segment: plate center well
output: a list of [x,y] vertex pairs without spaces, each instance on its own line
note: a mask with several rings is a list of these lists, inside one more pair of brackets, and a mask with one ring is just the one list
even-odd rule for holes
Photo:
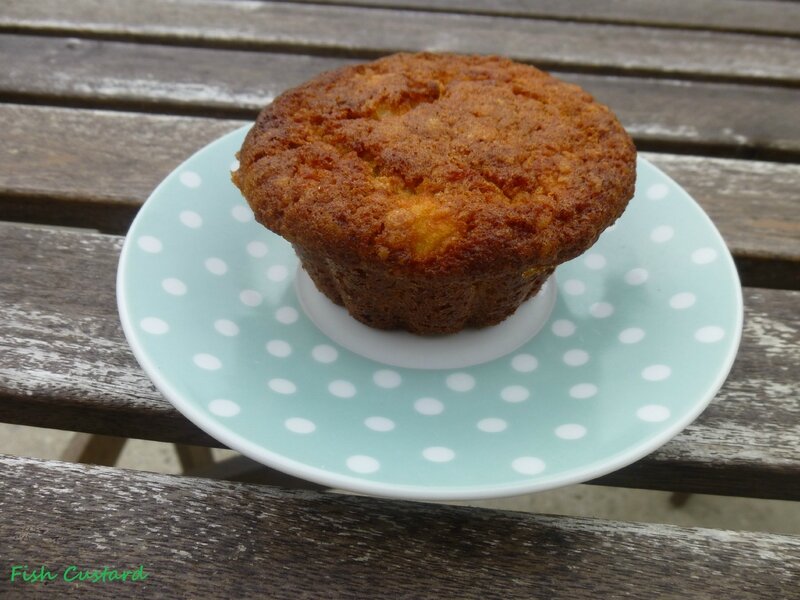
[[388,331],[372,328],[351,317],[346,309],[333,303],[319,291],[305,271],[299,265],[295,282],[296,292],[303,310],[312,322],[334,342],[363,357],[392,366],[417,369],[449,369],[469,367],[498,359],[516,350],[536,335],[548,320],[555,304],[557,289],[554,275],[547,280],[537,295],[527,301],[512,315],[500,324],[480,329],[469,329],[455,334],[439,336],[420,336],[402,331]]

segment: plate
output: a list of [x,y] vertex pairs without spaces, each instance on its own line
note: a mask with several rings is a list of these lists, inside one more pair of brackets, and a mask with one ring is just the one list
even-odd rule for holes
[[520,310],[509,325],[447,337],[437,345],[407,334],[379,332],[360,325],[320,295],[306,279],[289,244],[257,223],[229,176],[247,127],[223,136],[188,159],[162,182],[139,211],[126,239],[118,267],[117,293],[124,332],[140,364],[166,398],[191,421],[224,444],[273,468],[328,486],[384,496],[420,499],[469,499],[516,495],[593,479],[638,460],[668,441],[699,415],[724,381],[739,346],[742,318],[741,289],[732,259],[715,226],[684,190],[646,160],[638,159],[637,193],[621,219],[584,255],[559,267],[546,292]]

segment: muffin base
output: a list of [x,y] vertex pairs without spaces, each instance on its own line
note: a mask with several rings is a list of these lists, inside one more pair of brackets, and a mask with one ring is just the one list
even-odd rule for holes
[[314,255],[295,245],[294,247],[303,267],[319,291],[335,303],[345,307],[354,318],[367,325],[381,329],[401,329],[420,335],[446,334],[458,332],[468,327],[484,327],[499,323],[515,312],[520,305],[538,292],[555,267],[543,267],[499,272],[482,278],[462,278],[435,282],[425,277],[398,276],[366,264],[346,265]]

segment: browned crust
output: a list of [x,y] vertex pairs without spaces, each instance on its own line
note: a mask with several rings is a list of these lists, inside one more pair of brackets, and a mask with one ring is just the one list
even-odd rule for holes
[[396,276],[379,267],[342,265],[317,253],[309,254],[299,247],[294,247],[304,268],[318,289],[334,302],[345,307],[353,317],[370,326],[382,329],[403,329],[418,334],[445,334],[457,332],[467,327],[482,327],[497,324],[513,313],[526,300],[537,293],[553,271],[552,267],[532,268],[522,273],[515,271],[502,271],[482,278],[452,279],[434,282],[424,274]]
[[634,191],[636,148],[613,114],[578,87],[560,81],[532,67],[498,57],[424,53],[394,55],[369,63],[331,71],[281,95],[261,113],[239,152],[240,168],[232,177],[252,207],[259,222],[306,250],[343,263],[379,265],[397,274],[456,276],[556,265],[583,252],[621,214]]

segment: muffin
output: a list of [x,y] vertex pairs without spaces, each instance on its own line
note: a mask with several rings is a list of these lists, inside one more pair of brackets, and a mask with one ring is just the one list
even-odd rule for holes
[[556,266],[581,254],[620,216],[634,192],[636,149],[613,113],[576,86],[561,81],[533,67],[499,57],[424,53],[400,54],[328,72],[280,95],[261,112],[238,153],[240,166],[232,177],[254,212],[257,221],[291,242],[304,268],[320,291],[366,325],[423,334],[450,333],[500,323],[539,290]]

